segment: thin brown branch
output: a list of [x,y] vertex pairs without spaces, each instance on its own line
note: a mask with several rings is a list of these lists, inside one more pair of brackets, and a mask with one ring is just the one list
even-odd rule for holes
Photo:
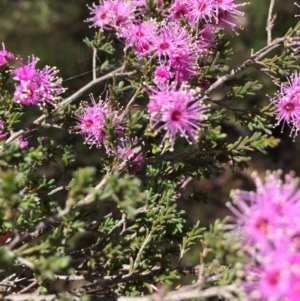
[[176,153],[168,153],[160,155],[150,157],[145,159],[144,162],[147,164],[152,164],[160,162],[171,161],[185,161],[190,160],[198,156],[207,156],[218,155],[222,153],[224,151],[219,150],[201,151],[197,149],[192,151],[191,150],[187,151],[184,151]]
[[228,73],[218,78],[209,88],[206,92],[205,95],[207,96],[214,90],[219,87],[227,81],[235,77],[235,76],[243,71],[248,68],[257,64],[257,62],[263,58],[269,53],[280,46],[289,37],[282,37],[274,40],[268,45],[259,50],[253,54],[240,65],[238,67],[234,68]]
[[270,0],[270,3],[268,13],[267,23],[266,27],[267,35],[267,45],[270,45],[272,40],[272,31],[274,24],[274,17],[272,15],[275,2],[275,0]]

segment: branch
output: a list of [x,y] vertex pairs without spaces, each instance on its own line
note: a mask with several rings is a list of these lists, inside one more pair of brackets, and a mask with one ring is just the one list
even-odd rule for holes
[[235,76],[243,71],[249,67],[257,64],[257,62],[269,53],[280,46],[288,37],[284,37],[278,38],[274,40],[268,45],[264,47],[252,55],[239,66],[233,69],[228,73],[220,77],[209,87],[205,93],[206,98],[213,90],[214,90],[220,86],[225,82],[235,77]]
[[266,28],[267,34],[267,45],[270,45],[272,40],[272,29],[274,25],[274,19],[272,15],[273,10],[275,2],[275,0],[270,0],[270,2],[268,14],[267,24]]
[[[89,90],[96,85],[102,82],[115,76],[119,76],[130,75],[133,73],[131,72],[123,72],[125,67],[123,66],[122,66],[106,74],[101,77],[94,79],[70,96],[61,102],[57,104],[56,108],[51,112],[51,116],[55,114],[62,109],[63,109],[79,97],[84,93]],[[17,132],[16,132],[5,141],[5,144],[9,144],[19,138],[26,133],[27,130],[21,130]],[[50,115],[43,114],[35,120],[33,121],[33,125],[35,126],[43,123],[49,116]]]
[[135,260],[134,261],[131,271],[129,271],[129,275],[130,275],[135,271],[140,260],[143,254],[145,248],[150,241],[151,241],[154,230],[154,226],[153,225],[151,230],[145,239],[140,249],[139,250]]
[[96,66],[97,52],[97,48],[93,47],[93,55],[92,64],[93,76],[93,80],[96,80],[97,76],[96,75]]

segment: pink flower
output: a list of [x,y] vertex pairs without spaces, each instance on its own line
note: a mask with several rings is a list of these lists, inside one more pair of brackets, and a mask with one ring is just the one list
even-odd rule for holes
[[27,139],[21,137],[20,139],[19,137],[18,144],[19,142],[19,147],[22,149],[26,149],[28,147],[29,143]]
[[40,70],[35,67],[38,61],[38,58],[32,57],[26,66],[22,61],[20,62],[21,66],[17,68],[12,71],[13,75],[13,79],[18,82],[14,95],[15,101],[20,103],[23,105],[35,105],[47,102],[51,104],[58,99],[61,93],[65,92],[65,89],[61,87],[62,80],[57,76],[58,70],[55,68],[51,68],[48,66],[44,67],[44,69]]
[[200,51],[201,55],[206,55],[208,54],[210,50],[214,48],[216,44],[216,34],[218,30],[217,25],[207,24],[203,26],[203,27],[199,32],[198,45],[199,53]]
[[160,64],[168,64],[170,68],[175,74],[178,81],[187,81],[192,77],[198,74],[198,56],[197,52],[196,39],[192,36],[186,28],[180,26],[176,23],[172,23],[163,24],[159,29],[157,34],[152,38],[153,50],[153,56],[158,56]]
[[276,107],[276,111],[277,115],[276,117],[277,121],[276,125],[282,124],[282,129],[287,124],[291,129],[290,136],[296,137],[300,128],[300,77],[298,73],[294,73],[289,79],[287,84],[282,84],[279,92],[271,101]]
[[196,50],[196,48],[192,48],[191,44],[189,49],[183,49],[177,48],[179,49],[174,50],[170,58],[169,59],[169,63],[172,69],[176,74],[176,79],[181,82],[187,81],[191,79],[191,78],[200,74],[198,70],[198,62],[197,64],[198,56]]
[[159,57],[162,60],[166,60],[180,50],[181,51],[185,51],[189,54],[194,51],[194,39],[186,28],[180,26],[176,23],[170,23],[164,24],[159,28],[159,31],[152,39],[154,55]]
[[169,139],[172,147],[174,146],[177,136],[180,135],[184,137],[188,142],[197,140],[197,136],[203,122],[206,118],[207,107],[202,102],[198,95],[196,90],[192,89],[186,85],[177,86],[173,84],[158,88],[157,90],[153,89],[150,90],[150,101],[147,107],[150,114],[150,120],[153,127],[158,131],[164,130],[166,133],[162,141]]
[[36,65],[39,59],[33,56],[32,55],[31,61],[29,57],[27,66],[26,64],[25,66],[21,60],[20,62],[21,66],[20,67],[13,70],[13,75],[14,75],[13,79],[17,81],[33,81],[37,76],[38,72],[36,68]]
[[169,9],[169,19],[172,21],[177,21],[181,19],[185,19],[189,11],[187,4],[187,0],[175,0]]
[[215,0],[189,0],[191,1],[187,1],[188,7],[188,13],[187,15],[189,23],[193,26],[197,26],[198,24],[203,22],[205,23],[209,23],[214,22],[217,18],[217,13],[215,5]]
[[164,85],[168,84],[169,80],[173,77],[173,73],[170,71],[170,67],[166,65],[158,65],[155,70],[154,73],[154,82],[157,86]]
[[5,49],[5,46],[3,42],[2,44],[2,50],[0,50],[0,67],[4,66],[4,65],[8,64],[14,60],[14,56],[13,53],[10,52]]
[[238,10],[238,8],[247,4],[248,3],[243,3],[237,4],[235,0],[215,0],[215,8],[217,13],[216,17],[217,21],[216,24],[221,27],[227,28],[232,30],[237,26],[236,21],[236,19],[244,15],[243,14],[242,12]]
[[247,3],[241,3],[239,4],[235,3],[235,0],[191,0],[187,1],[181,0],[175,0],[171,6],[169,10],[169,18],[172,20],[177,20],[183,17],[188,21],[191,26],[198,28],[202,24],[213,24],[222,27],[233,29],[237,26],[236,21],[237,18],[242,16],[244,14],[237,9]]
[[151,21],[147,21],[145,22],[140,22],[138,23],[130,22],[119,31],[121,37],[125,38],[125,49],[128,49],[130,47],[135,47],[136,53],[141,56],[147,56],[151,50],[152,46],[152,37],[155,36],[158,26],[155,22]]
[[299,219],[300,211],[300,198],[299,179],[295,177],[292,173],[285,175],[284,180],[281,180],[282,171],[268,172],[263,182],[255,173],[253,176],[256,187],[256,191],[235,191],[233,194],[234,203],[228,206],[235,215],[239,226],[239,231],[245,236],[244,249],[248,255],[250,264],[245,265],[245,273],[248,275],[255,275],[245,283],[245,288],[248,296],[253,296],[253,300],[292,301],[300,300],[300,245],[299,241],[300,233],[300,223]]
[[265,300],[280,301],[284,300],[289,301],[298,301],[300,297],[300,257],[299,253],[291,252],[288,247],[284,245],[280,249],[270,250],[264,257],[256,258],[256,268],[248,264],[246,267],[245,272],[249,274],[255,273],[255,275],[250,282],[244,284],[247,289],[247,296],[254,296],[249,299],[258,300]]
[[240,225],[241,229],[249,243],[253,243],[258,244],[261,249],[273,245],[279,245],[287,234],[290,237],[300,232],[300,221],[297,220],[300,213],[300,191],[298,187],[298,180],[291,174],[285,175],[285,183],[280,180],[281,172],[279,172],[267,173],[264,184],[256,174],[252,174],[257,188],[256,192],[240,191],[241,190],[233,191],[232,196],[234,203],[229,205],[232,212],[236,215],[238,224]]
[[123,131],[122,121],[121,114],[110,107],[108,97],[104,100],[99,99],[97,104],[93,96],[89,96],[93,104],[91,105],[84,103],[82,108],[83,112],[81,115],[76,115],[76,119],[81,123],[75,127],[84,137],[85,143],[91,146],[101,147],[102,145],[107,146],[106,144],[109,133],[111,131],[116,135],[120,135]]

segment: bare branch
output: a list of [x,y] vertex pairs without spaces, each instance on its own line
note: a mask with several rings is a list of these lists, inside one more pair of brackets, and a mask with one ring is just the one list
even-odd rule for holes
[[214,90],[220,86],[227,81],[235,77],[235,76],[251,66],[255,66],[259,60],[263,58],[269,53],[283,44],[284,42],[288,37],[284,37],[278,38],[274,40],[268,45],[259,50],[253,54],[239,66],[235,68],[234,68],[228,73],[218,78],[209,88],[206,92],[205,95],[207,96]]
[[272,40],[272,31],[274,24],[274,17],[272,15],[273,10],[275,2],[275,0],[270,0],[270,2],[268,14],[266,29],[267,33],[267,45],[270,45]]
[[93,51],[92,62],[93,78],[93,80],[96,80],[97,76],[96,78],[96,64],[97,52],[97,48],[93,47]]

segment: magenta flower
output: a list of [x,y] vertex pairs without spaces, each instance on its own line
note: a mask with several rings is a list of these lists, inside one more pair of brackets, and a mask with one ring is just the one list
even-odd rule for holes
[[32,55],[31,61],[29,58],[27,66],[26,64],[25,66],[22,61],[20,62],[21,66],[20,67],[13,70],[13,75],[14,75],[13,79],[17,81],[33,81],[35,77],[36,77],[38,72],[36,68],[36,65],[39,59],[33,56]]
[[154,82],[157,86],[164,85],[168,84],[170,80],[173,76],[173,74],[170,70],[170,67],[162,64],[157,66],[154,72]]
[[190,44],[190,49],[183,49],[177,48],[179,49],[174,50],[170,58],[169,59],[169,63],[171,67],[174,71],[176,75],[176,79],[181,82],[187,81],[191,79],[191,78],[200,74],[198,70],[198,55],[196,51],[196,48],[192,48]]
[[264,182],[255,173],[253,176],[256,187],[256,191],[243,191],[237,190],[232,193],[234,202],[229,207],[236,217],[239,231],[244,237],[243,245],[250,262],[245,267],[245,273],[255,276],[247,282],[245,282],[245,287],[248,296],[252,296],[251,300],[293,301],[300,300],[300,222],[299,218],[300,212],[300,198],[299,179],[295,177],[293,173],[285,175],[284,180],[281,180],[281,171],[267,173]]
[[18,139],[19,147],[22,149],[26,149],[29,145],[29,143],[27,139],[26,138],[22,138],[22,137]]
[[62,80],[57,76],[58,70],[55,68],[51,68],[48,66],[44,67],[44,69],[40,70],[35,67],[38,61],[38,58],[32,57],[29,61],[27,65],[24,65],[22,61],[20,62],[21,66],[17,68],[12,71],[13,75],[13,79],[18,82],[14,95],[14,100],[24,105],[35,105],[47,102],[51,104],[58,99],[61,93],[65,92],[65,90],[61,85]]
[[169,139],[172,147],[174,146],[177,136],[180,135],[184,137],[188,142],[197,140],[198,133],[206,117],[207,108],[199,97],[197,91],[186,85],[181,85],[180,87],[176,87],[176,83],[171,85],[161,87],[157,90],[153,89],[150,90],[150,101],[147,107],[150,114],[150,120],[153,127],[158,131],[164,130],[166,132],[162,141]]
[[233,192],[232,195],[235,203],[230,205],[231,211],[236,215],[238,224],[239,224],[248,241],[259,244],[262,247],[276,244],[280,244],[282,238],[288,233],[291,237],[296,234],[300,233],[300,219],[298,222],[298,217],[300,213],[300,191],[298,187],[298,180],[291,174],[285,175],[285,183],[280,180],[281,172],[267,173],[264,184],[256,174],[253,175],[254,180],[257,188],[256,192],[241,191],[239,190]]
[[276,107],[276,111],[277,115],[276,117],[277,121],[276,125],[282,124],[282,129],[287,124],[291,129],[290,136],[296,137],[300,128],[300,77],[298,73],[294,73],[289,79],[287,84],[282,84],[279,92],[271,101]]
[[158,56],[160,64],[166,64],[170,66],[170,70],[174,72],[176,77],[178,81],[188,81],[192,77],[199,74],[198,69],[198,53],[196,44],[196,40],[189,32],[185,27],[181,27],[176,23],[170,23],[161,25],[161,26],[156,34],[152,39],[152,44],[153,56]]
[[75,127],[84,137],[85,143],[91,146],[101,147],[102,145],[106,146],[107,138],[110,130],[116,135],[120,135],[123,131],[122,121],[121,114],[110,107],[108,97],[104,100],[99,99],[97,104],[93,96],[89,96],[92,102],[92,106],[84,102],[82,109],[83,111],[82,115],[76,115],[76,119],[81,123]]
[[255,258],[255,264],[247,264],[245,271],[248,274],[252,275],[252,279],[249,277],[251,281],[244,283],[245,288],[250,300],[255,300],[259,301],[263,300],[282,301],[282,300],[289,301],[297,301],[300,297],[300,292],[299,288],[300,282],[300,254],[290,249],[288,245],[282,245],[282,247],[274,250],[268,250],[268,253]]
[[176,21],[183,18],[183,19],[187,20],[190,25],[196,28],[199,28],[199,26],[207,24],[213,24],[222,27],[233,29],[237,26],[236,22],[237,18],[241,17],[243,14],[239,9],[239,7],[243,6],[247,3],[241,3],[237,4],[235,0],[191,0],[187,1],[183,0],[175,0],[169,9],[168,14],[170,20]]
[[195,51],[194,48],[194,39],[186,28],[180,26],[176,23],[168,23],[163,25],[159,28],[159,32],[152,38],[154,55],[158,57],[161,60],[167,60],[167,58],[171,57],[180,50],[186,52],[190,54]]
[[[288,250],[283,251],[285,250],[281,250],[269,251],[269,254],[264,257],[260,262],[259,272],[258,276],[255,290],[260,298],[258,299],[269,300],[276,300],[280,301],[286,297],[291,288],[292,283],[292,279],[300,275],[299,272],[294,273],[291,268],[292,265],[299,265],[299,255],[295,257],[295,254],[290,254]],[[284,299],[287,300],[298,300],[296,299]]]
[[215,8],[217,13],[216,16],[217,21],[216,24],[221,27],[227,28],[232,30],[237,26],[236,22],[237,18],[239,18],[243,16],[243,12],[239,11],[238,8],[247,4],[248,3],[243,3],[237,4],[235,0],[215,0]]
[[199,32],[198,44],[198,48],[201,55],[206,55],[215,47],[216,43],[216,34],[218,30],[217,25],[207,24],[203,26],[203,27]]
[[187,0],[175,0],[169,9],[169,19],[172,21],[177,21],[181,19],[186,19],[187,15],[189,11],[187,4]]
[[211,23],[217,20],[217,13],[215,4],[215,0],[189,0],[191,1],[187,1],[188,6],[188,10],[187,17],[189,22],[192,26],[196,26],[200,23]]
[[121,37],[125,38],[125,50],[130,47],[134,47],[138,55],[143,56],[148,55],[152,48],[153,43],[152,42],[152,38],[155,34],[158,28],[157,22],[149,21],[144,22],[138,22],[140,23],[129,22],[127,25],[120,29],[119,33]]
[[5,46],[3,42],[2,44],[2,50],[0,50],[0,67],[4,66],[4,65],[8,64],[14,60],[14,56],[13,53],[10,52],[5,49]]

